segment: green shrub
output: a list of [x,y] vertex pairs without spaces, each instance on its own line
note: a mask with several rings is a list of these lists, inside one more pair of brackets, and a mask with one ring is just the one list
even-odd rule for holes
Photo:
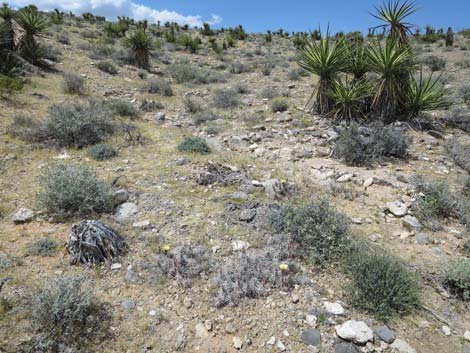
[[348,289],[352,305],[357,308],[365,310],[371,313],[378,318],[384,320],[388,319],[397,314],[406,314],[420,307],[420,292],[417,278],[405,265],[395,258],[388,254],[377,251],[368,249],[367,251],[357,251],[351,254],[347,260],[347,270],[351,277],[352,281]]
[[242,94],[246,94],[250,92],[250,91],[246,84],[240,82],[236,84],[234,88],[237,93]]
[[139,113],[138,111],[131,103],[124,100],[116,99],[114,99],[107,102],[107,106],[110,111],[112,114],[122,116],[122,117],[137,118],[139,117]]
[[186,96],[184,99],[184,105],[186,112],[191,113],[195,113],[199,112],[203,109],[201,105],[198,101],[193,98],[189,96]]
[[330,204],[328,200],[324,199],[318,199],[299,206],[289,206],[283,207],[278,211],[272,213],[268,218],[268,223],[273,230],[279,234],[289,234],[292,238],[293,242],[296,246],[296,250],[300,255],[308,258],[317,264],[322,265],[339,259],[348,249],[350,245],[351,239],[349,232],[349,222],[347,216],[337,212],[334,206]]
[[83,276],[66,276],[62,276],[48,279],[43,287],[31,296],[31,322],[40,335],[39,342],[47,351],[58,351],[60,344],[81,349],[89,347],[96,338],[105,339],[104,333],[109,317],[105,305],[98,301],[93,292],[93,285]]
[[76,94],[80,95],[85,94],[86,89],[85,88],[85,78],[81,76],[71,73],[65,73],[63,76],[63,81],[62,85],[64,93],[71,94]]
[[215,94],[213,99],[214,105],[218,108],[230,108],[238,106],[240,104],[240,100],[237,92],[231,89],[227,89],[223,90],[217,90]]
[[355,124],[351,124],[351,126],[342,130],[339,135],[335,145],[334,153],[335,157],[341,159],[348,165],[361,166],[368,165],[382,160],[387,157],[404,158],[408,155],[408,149],[411,141],[401,129],[390,126],[382,126],[360,127]]
[[94,144],[100,143],[115,132],[115,123],[108,117],[108,113],[100,103],[94,101],[90,101],[86,104],[74,103],[67,103],[55,104],[49,107],[49,116],[40,124],[37,133],[36,131],[37,140],[51,142],[61,147],[75,147],[79,148]]
[[271,103],[271,107],[273,112],[282,112],[287,110],[288,108],[288,102],[286,98],[282,97],[277,97],[273,99]]
[[81,216],[111,211],[113,207],[112,196],[112,188],[108,183],[97,176],[94,170],[80,165],[54,164],[45,168],[39,178],[39,182],[42,189],[37,195],[37,199],[38,205],[49,213],[63,218],[73,215],[79,215]]
[[177,83],[183,83],[191,81],[195,79],[197,70],[186,60],[181,60],[168,65],[167,70],[170,76],[175,79]]
[[230,72],[234,74],[239,74],[249,72],[251,71],[251,67],[250,67],[244,63],[240,62],[235,62],[230,65]]
[[32,244],[28,251],[28,254],[32,255],[41,256],[52,256],[56,251],[59,245],[59,244],[56,240],[49,238],[41,238],[43,239],[38,240]]
[[67,45],[70,45],[70,39],[67,32],[61,32],[57,34],[56,38],[59,43]]
[[432,72],[444,70],[447,62],[443,59],[433,55],[429,55],[431,56],[427,56],[423,61],[430,69]]
[[210,121],[213,121],[219,118],[219,117],[212,112],[210,111],[203,111],[201,112],[197,112],[197,113],[193,115],[193,120],[196,125],[200,125]]
[[164,80],[156,79],[150,79],[148,82],[147,89],[148,93],[160,94],[164,96],[171,96],[173,95],[173,91],[169,82]]
[[0,94],[5,93],[9,94],[14,91],[20,91],[23,87],[24,85],[22,79],[18,77],[12,77],[8,76],[0,75]]
[[98,161],[101,161],[113,158],[113,157],[117,156],[117,152],[111,145],[107,144],[98,144],[89,148],[88,152],[89,156]]
[[470,301],[470,259],[463,259],[453,260],[447,264],[444,270],[444,282],[447,288],[454,294],[458,296],[462,299],[466,301]]
[[211,152],[209,147],[207,143],[203,138],[197,137],[186,137],[177,147],[178,151],[183,152],[197,153],[204,154],[208,154]]
[[267,87],[263,89],[260,94],[261,97],[267,99],[273,99],[273,98],[281,96],[281,92],[277,89],[272,87]]
[[114,75],[118,74],[118,70],[115,65],[108,61],[101,61],[96,64],[96,66],[97,68],[102,71],[109,74]]

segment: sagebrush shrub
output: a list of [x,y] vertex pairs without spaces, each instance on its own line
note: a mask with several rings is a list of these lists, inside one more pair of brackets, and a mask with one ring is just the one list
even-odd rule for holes
[[46,237],[38,240],[31,245],[28,251],[28,254],[32,255],[47,256],[52,256],[56,251],[59,245],[59,243],[55,240],[51,238]]
[[116,99],[114,99],[107,102],[107,106],[111,113],[124,117],[135,118],[139,117],[139,113],[138,111],[131,103],[124,100]]
[[288,102],[286,98],[282,97],[277,97],[273,99],[271,103],[271,107],[273,112],[282,112],[287,110],[288,108]]
[[118,154],[114,147],[108,144],[98,144],[89,148],[88,151],[89,156],[96,160],[101,161],[109,159],[114,157]]
[[199,137],[186,137],[177,147],[178,151],[183,152],[197,153],[204,154],[208,154],[211,152],[210,148],[207,143],[203,138]]
[[449,126],[454,128],[458,128],[468,133],[470,133],[470,109],[456,108],[449,112],[448,112],[444,118],[445,123]]
[[170,76],[175,79],[177,83],[183,83],[191,81],[196,78],[197,70],[191,65],[189,61],[185,60],[181,60],[168,65],[167,70]]
[[160,94],[164,96],[173,96],[173,91],[171,86],[169,82],[164,80],[158,79],[151,79],[148,81],[147,88],[147,92],[149,93]]
[[104,328],[108,325],[109,315],[105,305],[98,300],[94,294],[92,284],[83,276],[72,275],[67,276],[63,275],[48,279],[43,288],[32,294],[31,301],[31,322],[40,335],[39,340],[41,345],[45,346],[46,350],[56,351],[61,344],[78,349],[82,349],[86,346],[90,346],[94,339],[99,338],[104,339]]
[[345,254],[350,246],[351,240],[348,217],[336,211],[335,207],[326,199],[317,199],[299,206],[286,206],[277,211],[273,212],[268,219],[268,223],[274,232],[281,234],[287,234],[291,236],[293,242],[296,246],[295,251],[301,256],[305,257],[318,264],[322,265],[339,259]]
[[431,71],[435,72],[436,71],[440,71],[444,69],[446,65],[446,61],[443,59],[439,57],[432,55],[431,55],[424,58],[423,62],[429,67]]
[[115,65],[108,61],[101,61],[96,64],[96,66],[97,68],[102,71],[109,74],[114,75],[118,74],[118,70]]
[[61,147],[75,147],[79,148],[102,142],[115,132],[115,123],[109,118],[107,110],[99,103],[94,101],[90,101],[86,104],[76,103],[68,103],[54,104],[49,107],[49,115],[39,126],[37,133],[39,140],[52,142]]
[[37,195],[38,205],[49,213],[61,217],[65,217],[73,215],[78,215],[82,216],[94,213],[99,213],[111,211],[113,207],[112,190],[111,186],[105,181],[99,178],[93,170],[87,167],[78,165],[58,164],[54,164],[45,168],[40,176],[39,181],[42,189]]
[[200,125],[210,121],[213,121],[219,118],[219,117],[212,112],[210,111],[203,111],[201,112],[197,112],[197,113],[193,115],[193,121],[196,125]]
[[454,294],[458,296],[465,301],[470,301],[470,259],[463,258],[456,260],[451,261],[445,266],[444,273],[444,282],[447,287]]
[[369,312],[380,319],[386,320],[398,314],[403,314],[408,313],[420,307],[420,291],[417,278],[402,262],[388,254],[369,249],[367,250],[359,250],[348,256],[347,263],[347,270],[352,280],[348,288],[351,303],[357,308],[365,310]]
[[230,108],[238,106],[240,102],[239,96],[237,92],[231,89],[226,89],[224,90],[220,90],[216,91],[216,92],[213,99],[214,105],[218,108]]
[[335,145],[334,154],[338,159],[342,159],[346,164],[358,166],[369,165],[375,162],[379,162],[387,157],[404,158],[408,156],[408,149],[411,141],[401,129],[390,126],[382,126],[360,127],[352,123],[351,126],[342,130],[339,135]]
[[79,75],[78,75],[71,73],[65,73],[63,76],[63,80],[62,85],[64,93],[71,94],[76,94],[81,95],[85,94],[86,90],[85,83],[85,78]]
[[203,108],[200,102],[189,96],[186,96],[183,101],[185,109],[188,113],[195,113],[200,112]]

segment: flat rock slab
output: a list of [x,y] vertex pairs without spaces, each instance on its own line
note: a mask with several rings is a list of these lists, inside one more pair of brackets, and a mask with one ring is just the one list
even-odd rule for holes
[[26,223],[31,221],[34,217],[34,213],[31,209],[25,208],[21,208],[15,212],[11,217],[12,221],[16,224]]
[[340,325],[335,326],[336,334],[341,338],[347,341],[351,341],[358,344],[364,344],[369,341],[373,341],[373,331],[369,328],[365,322],[361,321],[349,320]]
[[387,205],[387,210],[395,216],[398,217],[402,217],[406,215],[408,211],[408,208],[404,203],[396,201],[397,202],[388,202]]

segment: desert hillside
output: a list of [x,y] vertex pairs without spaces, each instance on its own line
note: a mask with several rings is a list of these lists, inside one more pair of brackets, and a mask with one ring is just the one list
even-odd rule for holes
[[0,352],[331,352],[470,353],[470,53],[470,30],[398,28],[377,18],[378,29],[369,33],[288,33],[281,30],[247,34],[242,26],[228,29],[190,28],[173,23],[152,24],[123,17],[113,23],[88,13],[81,15],[39,11],[32,6],[15,11],[5,5],[0,11]]

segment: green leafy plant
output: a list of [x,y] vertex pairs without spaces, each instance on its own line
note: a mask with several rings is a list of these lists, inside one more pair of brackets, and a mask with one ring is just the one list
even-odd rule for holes
[[117,152],[111,145],[107,144],[98,144],[93,146],[88,149],[88,153],[92,158],[96,160],[101,161],[113,158],[113,157],[117,156]]
[[208,154],[211,152],[210,148],[207,143],[203,138],[199,137],[186,137],[177,147],[178,151],[182,152],[197,153],[204,154]]
[[57,250],[58,246],[59,248],[59,243],[55,240],[51,238],[42,238],[33,243],[30,247],[28,251],[28,254],[32,255],[41,256],[50,256],[54,255]]
[[73,74],[75,73],[64,73],[63,78],[62,86],[64,93],[71,94],[75,94],[82,95],[86,93],[85,80],[85,78],[79,75]]
[[348,256],[346,268],[352,280],[348,290],[351,301],[354,307],[368,311],[379,319],[385,320],[389,319],[398,314],[407,314],[419,308],[421,304],[420,299],[420,291],[416,275],[406,268],[402,262],[388,254],[375,249],[368,249],[366,250],[357,250]]
[[273,112],[282,112],[287,110],[288,108],[288,102],[286,98],[282,97],[277,97],[273,99],[271,103],[271,107]]
[[459,259],[451,261],[446,265],[444,269],[444,273],[443,277],[444,283],[451,292],[458,296],[465,301],[470,301],[470,259]]
[[370,86],[367,82],[357,80],[353,81],[347,81],[336,80],[330,90],[326,93],[332,101],[331,111],[326,114],[326,116],[337,120],[349,122],[353,120],[358,120],[364,118],[366,114],[366,104],[368,99],[371,95]]
[[114,75],[118,74],[118,70],[115,65],[108,61],[101,61],[96,64],[96,67],[100,70],[109,74]]
[[131,49],[137,66],[145,69],[149,69],[149,60],[150,52],[152,45],[152,41],[146,32],[142,29],[137,29],[125,38],[124,42],[127,47]]

